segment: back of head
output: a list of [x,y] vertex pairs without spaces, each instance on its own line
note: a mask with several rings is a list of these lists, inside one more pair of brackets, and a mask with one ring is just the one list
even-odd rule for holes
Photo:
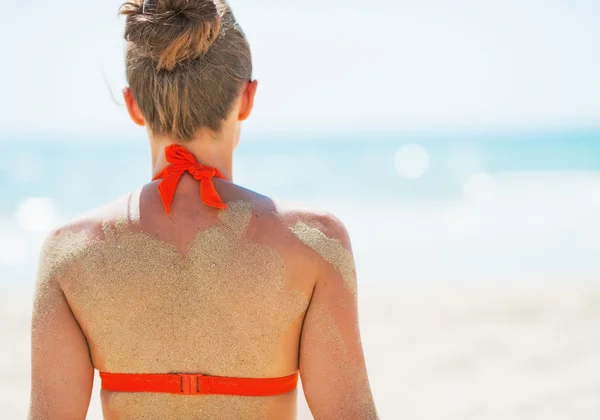
[[249,44],[225,0],[135,0],[123,4],[120,11],[126,18],[125,38],[128,42],[126,64],[128,81],[132,93],[150,129],[154,134],[167,136],[180,140],[191,140],[199,129],[207,129],[218,132],[240,92],[243,82],[252,79],[252,63]]

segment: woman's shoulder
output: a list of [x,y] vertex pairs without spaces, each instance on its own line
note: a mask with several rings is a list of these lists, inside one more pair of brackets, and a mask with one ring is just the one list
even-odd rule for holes
[[321,234],[329,238],[339,240],[344,243],[349,242],[347,228],[340,218],[335,215],[332,212],[302,203],[278,200],[274,201],[277,211],[278,218],[284,221],[285,225],[295,232],[311,230],[312,231],[317,231]]
[[345,241],[348,235],[347,230],[343,222],[334,214],[314,204],[269,197],[242,187],[235,185],[235,200],[245,201],[250,203],[253,209],[255,216],[269,219],[278,224],[283,224],[286,228],[293,229],[297,226],[305,225],[313,229],[317,229],[329,237],[340,239]]
[[41,247],[38,271],[38,276],[47,277],[55,277],[59,274],[65,275],[86,253],[90,251],[104,233],[107,224],[116,223],[127,216],[127,212],[129,196],[125,196],[98,208],[92,209],[55,228],[47,233]]
[[91,239],[102,233],[104,224],[113,223],[126,218],[131,219],[131,209],[132,195],[136,193],[130,193],[106,204],[102,206],[85,211],[67,222],[51,231],[47,237],[47,241],[57,237],[68,235],[86,234]]
[[[274,238],[287,237],[286,241],[295,251],[304,248],[309,252],[314,252],[313,244],[341,244],[346,250],[351,248],[348,232],[343,222],[334,214],[313,203],[300,202],[268,197],[249,190],[239,189],[236,198],[251,202],[254,217],[262,221],[261,226]],[[283,234],[274,234],[278,232]]]
[[[283,205],[280,209],[283,219],[288,220],[286,224],[289,229],[292,238],[313,256],[312,260],[316,261],[322,276],[326,276],[332,284],[336,282],[344,286],[344,290],[349,290],[356,294],[356,274],[352,249],[348,232],[343,222],[331,212],[305,208],[295,205]],[[321,258],[313,258],[316,256]]]

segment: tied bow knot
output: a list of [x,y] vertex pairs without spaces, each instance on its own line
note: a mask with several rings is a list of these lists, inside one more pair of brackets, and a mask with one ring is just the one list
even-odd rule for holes
[[224,210],[227,206],[223,202],[216,190],[213,183],[213,178],[227,179],[217,169],[200,164],[188,150],[181,146],[177,145],[170,145],[165,150],[165,156],[170,165],[157,175],[154,180],[162,179],[158,187],[159,193],[167,214],[169,213],[177,185],[185,172],[190,173],[196,180],[200,181],[200,196],[203,202],[208,206]]
[[204,178],[212,178],[216,176],[217,174],[216,168],[206,167],[196,162],[192,166],[188,168],[188,172],[197,180],[200,181]]

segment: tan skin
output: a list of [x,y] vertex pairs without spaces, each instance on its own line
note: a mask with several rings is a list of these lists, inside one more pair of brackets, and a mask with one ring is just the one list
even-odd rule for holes
[[[240,239],[250,251],[261,246],[285,265],[284,286],[275,297],[290,300],[274,316],[286,323],[274,325],[276,337],[262,334],[254,344],[259,351],[248,353],[256,363],[252,364],[225,349],[219,356],[224,360],[208,357],[211,347],[202,348],[202,337],[219,337],[230,341],[227,331],[204,330],[201,323],[188,335],[180,333],[160,366],[168,366],[163,373],[181,372],[244,377],[281,377],[300,370],[305,396],[315,419],[373,419],[377,417],[367,377],[358,324],[355,278],[342,278],[341,269],[321,256],[292,230],[300,222],[325,239],[326,246],[341,244],[347,253],[352,251],[345,227],[332,216],[287,209],[267,198],[226,181],[215,180],[215,186],[226,203],[240,202],[251,203],[252,216]],[[93,260],[110,244],[102,225],[115,225],[116,220],[131,219],[126,228],[136,239],[156,243],[151,255],[173,248],[184,258],[193,247],[194,238],[215,227],[226,236],[230,234],[215,210],[204,205],[200,200],[197,181],[185,175],[178,188],[171,214],[166,216],[157,192],[157,182],[148,183],[140,192],[110,204],[58,230],[51,237],[58,238],[71,233],[87,238],[100,238],[94,251],[86,256],[62,258],[62,247],[51,240],[47,252],[59,254],[57,270],[47,270],[42,258],[41,275],[37,288],[32,331],[32,394],[29,419],[85,419],[91,395],[94,370],[107,371],[117,366],[124,371],[161,368],[146,364],[122,350],[118,341],[134,337],[117,337],[117,345],[110,348],[111,330],[101,333],[89,308],[97,308],[95,300],[104,296],[90,294],[92,289],[113,291],[116,297],[97,307],[120,320],[113,328],[120,327],[135,306],[136,294],[119,293],[118,278],[110,280],[116,284],[106,284],[110,275],[96,275],[97,269],[81,269],[108,265],[118,271],[120,262],[103,260],[99,266]],[[105,419],[144,418],[247,418],[295,419],[297,391],[277,397],[181,396],[146,394],[113,394],[103,391],[101,396]],[[251,115],[257,86],[255,82],[246,82],[220,134],[199,131],[197,138],[183,145],[203,164],[216,167],[231,180],[233,153],[239,141],[241,123]],[[245,302],[245,282],[234,274],[246,271],[250,280],[254,269],[259,271],[265,268],[238,267],[223,256],[233,277],[223,279],[227,292],[216,293],[215,304],[227,306],[227,299],[239,299],[240,304],[231,311],[255,316],[236,316],[234,328],[263,331],[252,321],[275,311],[256,302]],[[165,167],[164,148],[175,141],[149,133],[154,175]],[[141,127],[146,124],[129,89],[124,89],[124,98],[132,120]],[[177,285],[177,272],[171,280],[160,277],[144,285],[145,292],[160,299],[166,292],[160,282],[168,280]],[[160,319],[187,333],[186,320],[164,313]],[[161,333],[136,339],[150,352]],[[139,205],[139,221],[130,215],[133,201]],[[137,323],[151,322],[139,315]],[[103,322],[117,322],[104,316]],[[136,323],[130,329],[136,333]],[[197,359],[190,359],[190,351]]]

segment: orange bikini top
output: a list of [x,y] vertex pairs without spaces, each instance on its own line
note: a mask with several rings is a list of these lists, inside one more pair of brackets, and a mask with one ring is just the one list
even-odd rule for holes
[[[240,378],[211,376],[199,374],[125,374],[100,372],[101,381],[103,390],[113,392],[138,392],[161,393],[188,395],[202,395],[213,394],[243,396],[271,396],[289,393],[297,387],[298,372],[288,376],[279,378]],[[185,172],[189,172],[196,180],[200,181],[200,197],[206,205],[220,209],[227,208],[215,189],[212,181],[214,177],[226,179],[217,169],[205,166],[196,161],[193,155],[184,147],[177,145],[171,145],[165,149],[166,160],[171,164],[153,179],[162,179],[158,187],[160,196],[167,213],[170,213],[170,209],[178,183]]]
[[190,173],[196,180],[200,181],[200,196],[203,202],[208,206],[224,210],[227,206],[222,201],[213,184],[213,178],[227,179],[218,169],[206,166],[196,161],[195,157],[185,148],[179,145],[174,144],[169,146],[165,150],[166,161],[171,164],[152,179],[154,180],[162,180],[158,187],[159,193],[164,206],[167,213],[170,213],[171,206],[178,183],[185,172]]

